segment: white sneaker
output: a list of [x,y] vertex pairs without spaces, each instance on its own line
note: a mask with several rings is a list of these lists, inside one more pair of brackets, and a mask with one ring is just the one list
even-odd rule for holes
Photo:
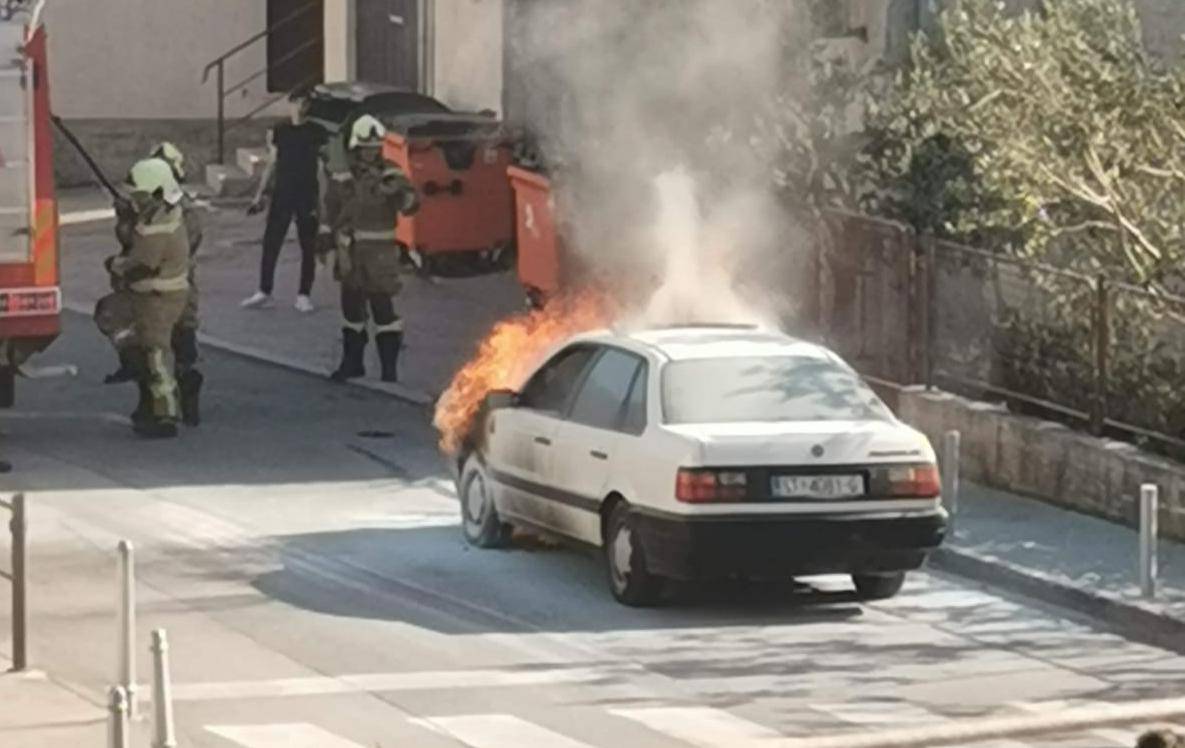
[[248,309],[259,309],[271,307],[274,303],[272,296],[261,291],[257,291],[256,293],[241,302],[241,307]]
[[297,295],[294,306],[297,311],[305,314],[314,312],[316,308],[308,295]]

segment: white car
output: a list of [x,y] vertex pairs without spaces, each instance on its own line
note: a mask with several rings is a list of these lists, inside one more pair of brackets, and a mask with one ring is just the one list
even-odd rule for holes
[[926,437],[900,422],[848,365],[826,348],[777,333],[736,326],[705,326],[587,334],[571,339],[535,371],[520,393],[491,392],[456,464],[465,538],[476,547],[497,547],[508,542],[513,525],[603,548],[613,595],[624,604],[643,605],[655,602],[664,581],[731,577],[774,578],[841,573],[851,575],[858,593],[866,599],[890,597],[900,591],[906,571],[918,568],[943,539],[947,523],[934,452]]

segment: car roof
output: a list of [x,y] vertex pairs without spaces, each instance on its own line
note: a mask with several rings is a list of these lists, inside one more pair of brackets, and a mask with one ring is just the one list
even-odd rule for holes
[[822,359],[834,358],[834,354],[825,347],[795,338],[779,331],[748,325],[730,325],[698,324],[692,325],[648,328],[635,330],[601,330],[579,337],[578,341],[602,344],[624,344],[628,347],[644,347],[669,360],[684,360],[708,358],[776,356],[799,356]]

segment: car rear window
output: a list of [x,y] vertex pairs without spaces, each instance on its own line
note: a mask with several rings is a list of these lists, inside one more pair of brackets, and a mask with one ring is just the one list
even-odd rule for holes
[[663,413],[668,424],[799,421],[890,420],[890,410],[851,369],[829,360],[806,356],[771,356],[695,359],[667,363],[662,372]]

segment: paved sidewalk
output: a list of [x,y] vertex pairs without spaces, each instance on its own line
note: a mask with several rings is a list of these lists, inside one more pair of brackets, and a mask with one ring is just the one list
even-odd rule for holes
[[1067,510],[1043,502],[971,484],[962,485],[953,536],[948,539],[946,554],[937,555],[935,564],[1001,584],[1020,587],[1022,591],[1085,610],[1117,625],[1132,624],[1159,638],[1177,638],[1177,647],[1185,646],[1185,545],[1161,538],[1159,545],[1159,589],[1155,600],[1144,600],[1140,595],[1138,577],[1139,538],[1135,529]]
[[[293,227],[282,252],[276,276],[276,307],[264,310],[242,310],[238,303],[257,288],[264,217],[247,217],[240,206],[223,206],[206,213],[205,240],[198,256],[203,334],[226,344],[228,348],[328,374],[336,365],[340,354],[340,315],[337,302],[338,287],[327,268],[319,266],[313,297],[319,310],[304,316],[293,309],[299,270],[299,251]],[[401,384],[423,400],[435,397],[446,387],[456,369],[467,360],[494,321],[523,309],[523,294],[512,272],[466,279],[446,279],[433,282],[409,276],[396,307],[407,322],[405,353],[401,359]],[[88,310],[110,289],[102,260],[115,251],[111,217],[93,220],[96,211],[110,206],[103,194],[94,191],[71,191],[62,196],[62,273],[66,303],[76,308]],[[377,381],[378,361],[371,345],[368,364],[369,378]],[[107,372],[84,372],[83,376],[100,376]],[[91,219],[71,224],[71,218]]]
[[105,710],[40,672],[9,673],[10,661],[0,655],[0,744],[6,748],[44,748],[48,746],[100,746],[105,744],[107,727]]

